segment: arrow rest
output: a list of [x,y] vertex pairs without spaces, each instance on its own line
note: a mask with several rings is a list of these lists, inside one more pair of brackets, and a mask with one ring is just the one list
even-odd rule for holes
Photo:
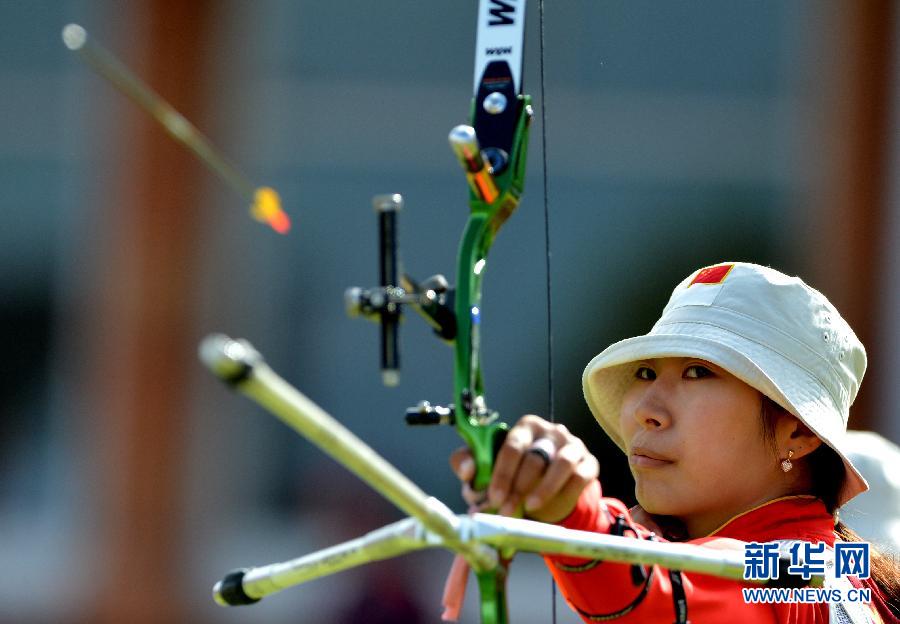
[[407,424],[412,426],[429,425],[451,425],[455,424],[455,420],[454,405],[442,406],[433,406],[429,401],[420,401],[417,406],[407,409],[405,419]]

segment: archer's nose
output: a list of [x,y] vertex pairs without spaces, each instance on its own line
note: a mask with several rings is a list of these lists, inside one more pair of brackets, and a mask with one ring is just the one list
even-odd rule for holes
[[643,428],[648,430],[663,429],[671,426],[672,416],[668,405],[666,388],[656,379],[643,394],[635,406],[633,416],[637,423]]

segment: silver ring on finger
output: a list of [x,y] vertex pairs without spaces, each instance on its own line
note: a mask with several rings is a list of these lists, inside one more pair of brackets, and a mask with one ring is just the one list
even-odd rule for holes
[[532,453],[540,457],[544,461],[545,467],[550,465],[556,454],[556,446],[554,442],[548,438],[537,438],[527,450],[527,453]]

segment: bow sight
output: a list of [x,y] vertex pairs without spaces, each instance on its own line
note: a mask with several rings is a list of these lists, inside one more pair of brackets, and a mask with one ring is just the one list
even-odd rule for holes
[[369,289],[350,287],[345,293],[345,303],[348,315],[352,317],[361,316],[381,323],[381,360],[382,380],[385,386],[396,386],[399,382],[399,366],[398,325],[402,315],[402,306],[409,303],[434,329],[436,334],[445,341],[452,341],[456,336],[456,322],[452,307],[453,291],[443,274],[432,276],[420,284],[406,274],[400,275],[396,232],[397,228],[397,216],[404,204],[401,194],[376,195],[372,202],[378,217],[380,285]]

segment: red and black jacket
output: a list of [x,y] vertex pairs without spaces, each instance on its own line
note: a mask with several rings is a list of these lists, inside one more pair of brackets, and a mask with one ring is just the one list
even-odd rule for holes
[[[624,623],[686,623],[694,624],[729,623],[828,624],[829,608],[828,603],[746,603],[740,589],[748,584],[695,573],[680,573],[655,566],[651,568],[610,562],[584,560],[561,556],[547,556],[545,560],[569,605],[587,622],[615,620]],[[774,500],[736,516],[708,536],[686,542],[712,548],[737,550],[743,554],[745,542],[766,542],[778,540],[798,540],[834,546],[834,521],[821,501],[810,496],[791,496]],[[647,529],[633,521],[625,504],[616,499],[602,498],[599,483],[595,481],[583,492],[574,511],[559,524],[567,528],[622,535],[639,539],[659,539]],[[864,581],[850,579],[856,587],[872,587],[873,607],[871,617],[873,622],[895,622],[884,606],[882,597],[877,588]],[[882,611],[883,619],[875,611]]]

